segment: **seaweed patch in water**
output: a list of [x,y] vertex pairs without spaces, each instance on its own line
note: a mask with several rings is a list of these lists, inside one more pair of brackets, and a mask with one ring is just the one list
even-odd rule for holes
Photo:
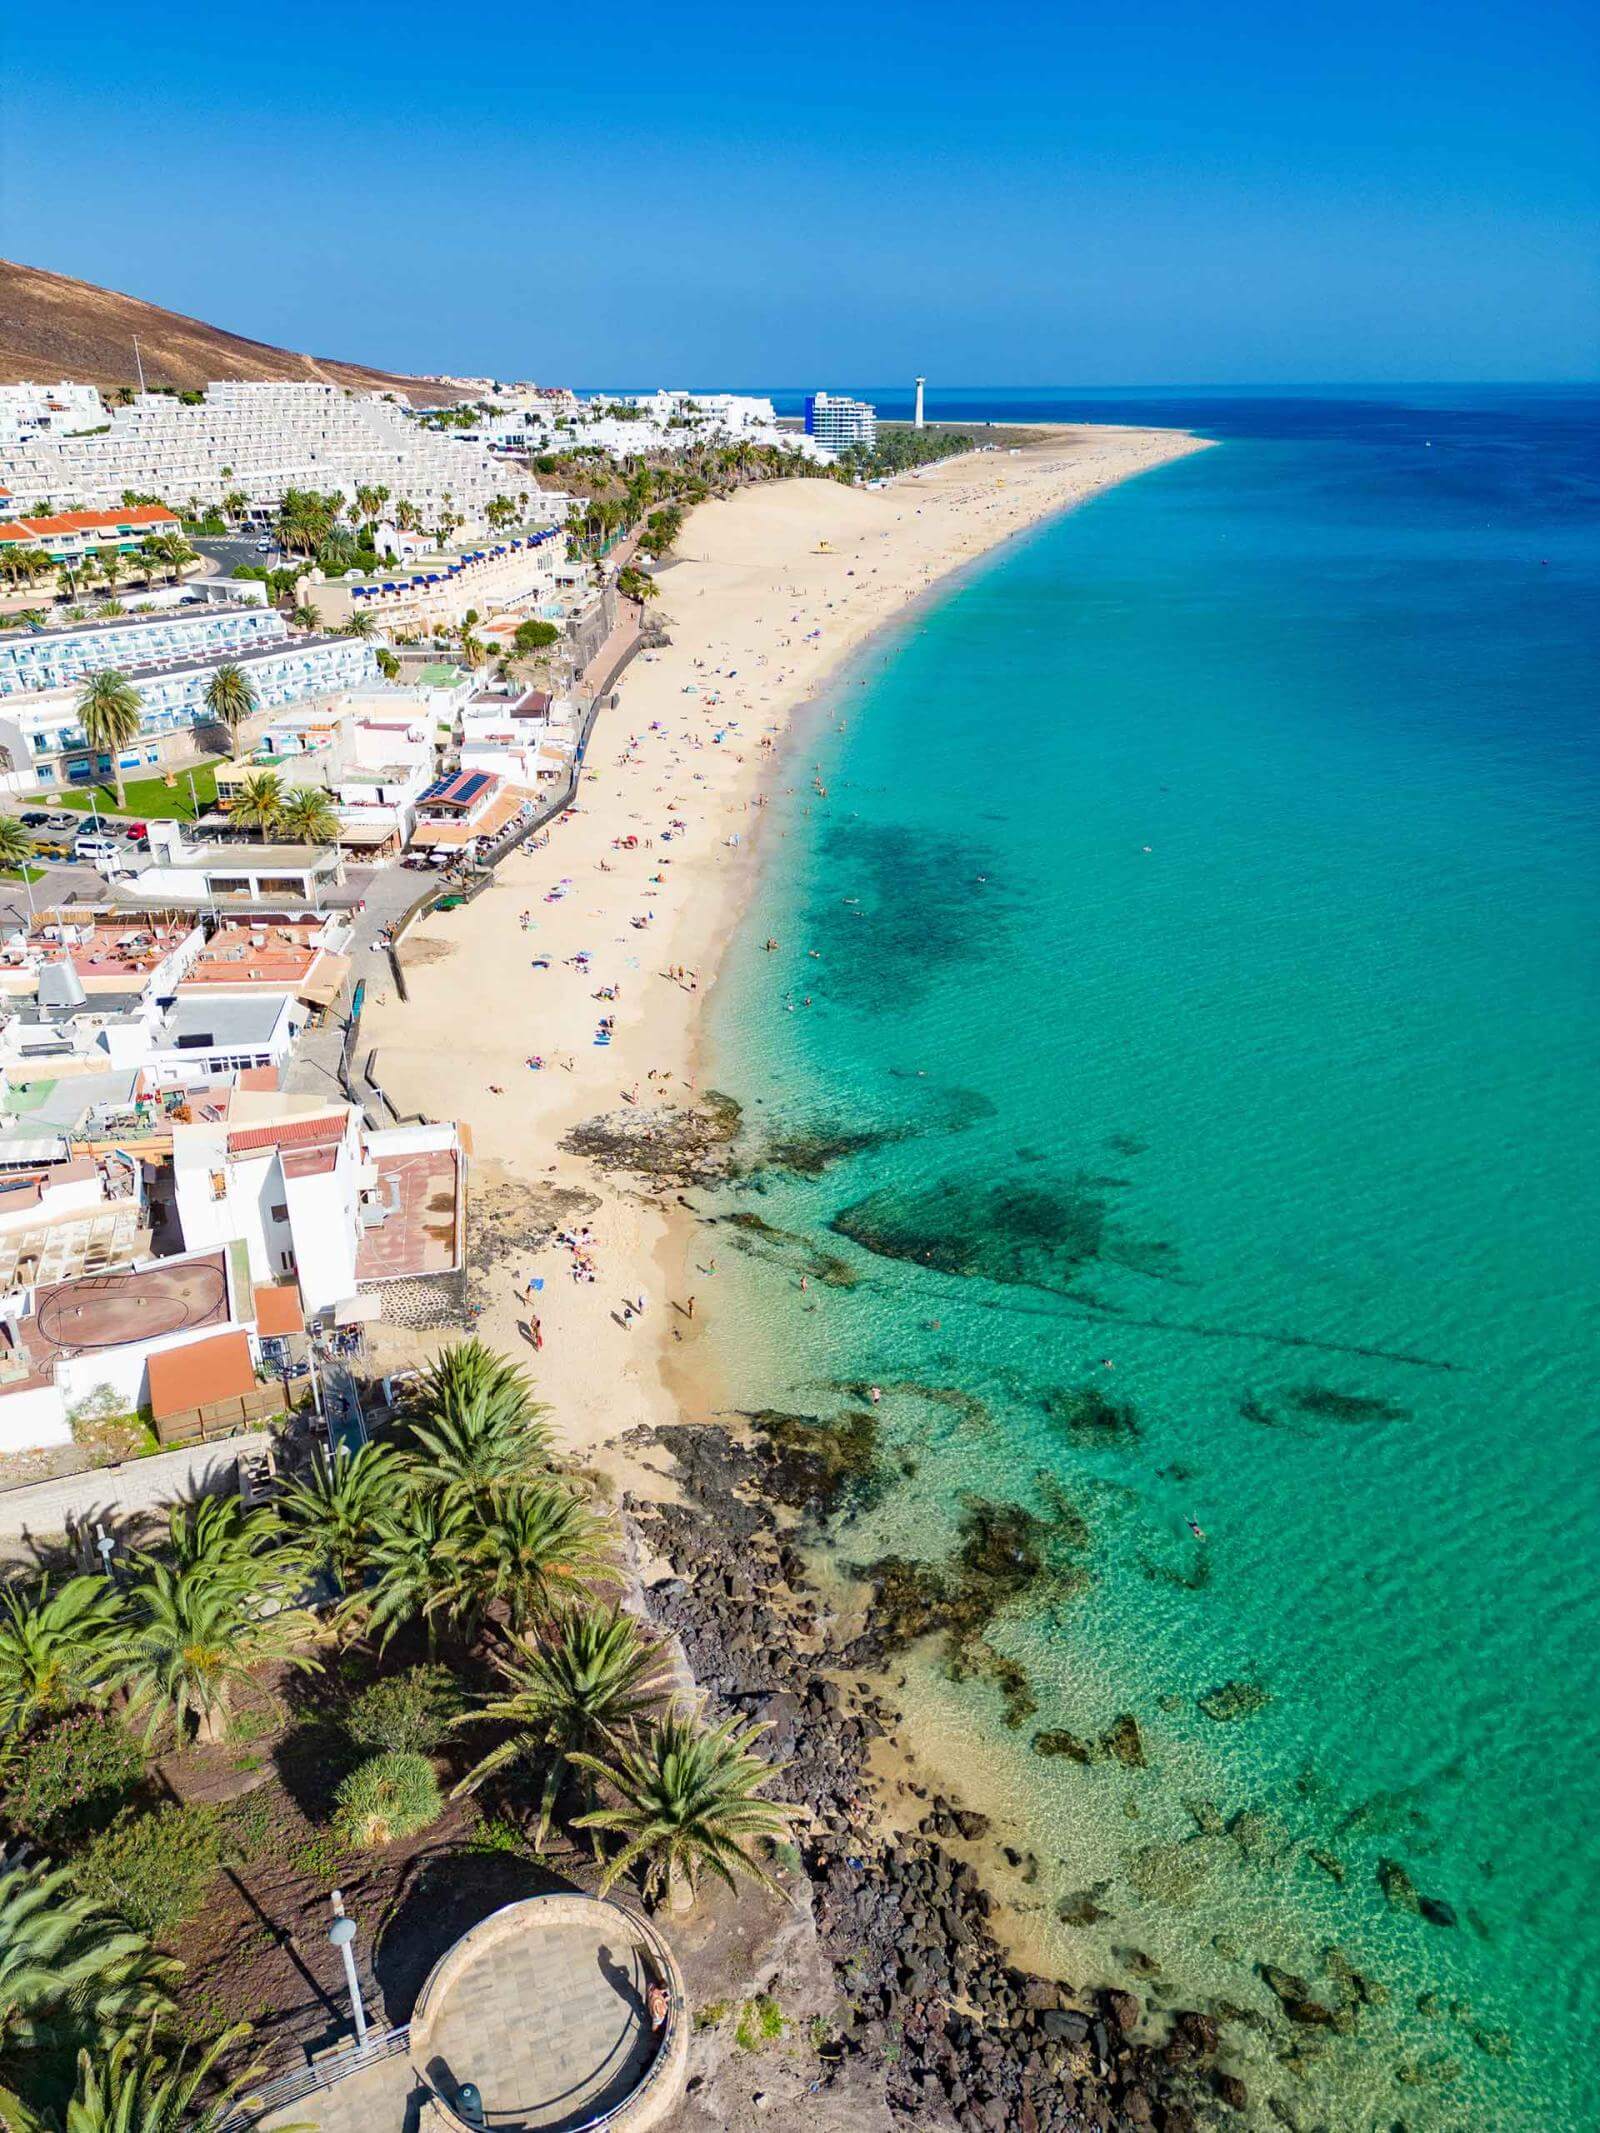
[[[910,824],[837,822],[825,834],[823,849],[829,894],[806,913],[806,946],[819,950],[821,966],[808,966],[808,982],[836,999],[878,1014],[887,1000],[900,1006],[925,994],[950,966],[993,953],[1001,931],[1012,922],[1016,904],[994,880],[995,865],[981,844]],[[858,899],[848,907],[837,899],[841,887]]]
[[1409,1419],[1409,1410],[1382,1397],[1347,1393],[1325,1385],[1307,1384],[1290,1389],[1285,1396],[1299,1412],[1325,1419],[1350,1423]]
[[946,1662],[954,1679],[980,1676],[995,1682],[1002,1692],[1004,1723],[1015,1727],[1037,1706],[1023,1669],[994,1645],[990,1632],[996,1620],[1023,1601],[1066,1597],[1087,1583],[1087,1572],[1060,1557],[1088,1538],[1081,1519],[1069,1526],[1057,1517],[1045,1518],[1017,1503],[973,1500],[964,1508],[957,1547],[946,1566],[919,1562],[895,1554],[857,1569],[875,1586],[868,1642],[879,1657],[900,1650],[928,1635],[943,1634]]
[[1147,1144],[1136,1136],[1125,1132],[1118,1132],[1106,1137],[1105,1146],[1114,1153],[1129,1157],[1134,1157],[1147,1152]]
[[1076,1174],[1047,1183],[1036,1178],[949,1180],[917,1192],[876,1191],[838,1212],[830,1224],[834,1231],[881,1257],[925,1266],[939,1272],[1070,1295],[1076,1274],[1091,1264],[1111,1265],[1154,1278],[1176,1279],[1176,1254],[1168,1243],[1134,1238],[1113,1218],[1107,1196],[1113,1181]]
[[854,1288],[860,1278],[856,1269],[840,1255],[818,1251],[802,1236],[769,1223],[763,1217],[749,1210],[738,1210],[708,1219],[707,1226],[731,1231],[735,1245],[750,1255],[807,1275],[829,1287]]
[[849,1411],[832,1419],[771,1409],[740,1411],[763,1442],[764,1486],[788,1506],[821,1515],[833,1514],[846,1499],[858,1506],[870,1504],[882,1494],[887,1478],[881,1455],[878,1419],[868,1411]]
[[1141,1428],[1137,1410],[1131,1402],[1112,1400],[1093,1380],[1076,1387],[1046,1388],[1040,1395],[1040,1405],[1048,1418],[1072,1431],[1107,1439],[1139,1436]]
[[751,1175],[771,1168],[810,1179],[820,1178],[833,1166],[885,1147],[900,1144],[927,1133],[957,1134],[994,1115],[995,1103],[980,1091],[955,1088],[929,1091],[919,1116],[880,1124],[853,1124],[825,1120],[772,1130],[766,1139],[742,1164]]

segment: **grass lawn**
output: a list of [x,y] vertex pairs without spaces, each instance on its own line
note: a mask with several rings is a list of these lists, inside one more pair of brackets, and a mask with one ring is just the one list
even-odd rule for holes
[[[178,772],[176,785],[169,788],[162,777],[127,780],[125,814],[137,818],[195,820],[189,789],[190,775],[202,813],[216,800],[215,762],[222,759],[213,759],[189,772]],[[89,813],[91,789],[96,795],[101,813],[116,812],[115,789],[110,783],[91,788],[87,786],[34,796],[28,803]]]
[[0,867],[0,878],[19,882],[26,879],[28,883],[36,883],[46,878],[46,871],[43,867],[30,866],[25,869]]

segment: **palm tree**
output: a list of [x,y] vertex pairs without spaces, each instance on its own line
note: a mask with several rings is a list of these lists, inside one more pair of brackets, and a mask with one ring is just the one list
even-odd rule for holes
[[127,1642],[119,1594],[100,1577],[79,1575],[52,1594],[48,1577],[32,1592],[9,1588],[0,1594],[0,1723],[6,1731],[23,1731],[37,1717],[53,1715],[114,1688],[121,1678]]
[[317,1450],[309,1474],[289,1485],[279,1497],[277,1509],[285,1527],[304,1543],[313,1556],[325,1561],[341,1591],[347,1589],[358,1570],[377,1522],[395,1510],[405,1484],[405,1469],[399,1456],[391,1447],[365,1444],[352,1455],[341,1446],[330,1459]]
[[419,529],[420,519],[418,509],[409,498],[401,498],[397,501],[394,517],[394,522],[397,530],[414,532]]
[[463,627],[459,639],[459,653],[463,666],[470,672],[478,670],[485,662],[488,656],[485,646],[469,627]]
[[44,628],[48,620],[45,610],[38,608],[28,608],[15,612],[10,619],[13,624],[34,628]]
[[340,637],[369,641],[376,634],[377,626],[375,618],[370,610],[355,610],[336,632]]
[[464,1566],[480,1609],[496,1599],[505,1603],[513,1636],[521,1636],[533,1622],[549,1615],[559,1598],[592,1587],[611,1568],[605,1526],[571,1490],[552,1482],[538,1482],[494,1490],[476,1506],[477,1535],[464,1550]]
[[99,551],[97,559],[97,574],[104,585],[112,592],[129,572],[129,562],[116,545],[108,545]]
[[171,2009],[171,1984],[182,1966],[153,1952],[147,1939],[79,1890],[72,1869],[44,1861],[0,1873],[0,2057],[14,2065],[17,2055],[118,2029]]
[[471,1595],[459,1572],[462,1546],[470,1524],[470,1507],[465,1501],[441,1491],[404,1494],[390,1513],[379,1518],[364,1556],[370,1584],[349,1596],[342,1611],[344,1622],[359,1621],[381,1652],[400,1628],[417,1618],[425,1622],[430,1654],[436,1649],[438,1617],[454,1625],[471,1612]]
[[495,1662],[510,1685],[510,1694],[489,1695],[480,1711],[454,1721],[456,1727],[490,1721],[512,1725],[512,1735],[481,1759],[455,1789],[455,1797],[474,1790],[488,1777],[518,1760],[534,1760],[542,1750],[553,1751],[541,1795],[537,1843],[544,1844],[569,1756],[613,1745],[620,1730],[643,1716],[661,1699],[660,1648],[643,1637],[636,1618],[614,1605],[607,1612],[578,1606],[564,1609],[548,1624],[542,1646],[524,1646]]
[[33,856],[34,849],[32,840],[16,816],[0,814],[0,869],[21,871]]
[[247,1511],[240,1498],[206,1497],[173,1505],[169,1513],[168,1547],[175,1567],[180,1573],[210,1570],[228,1574],[246,1572],[266,1554],[283,1552],[284,1537],[275,1514],[268,1510]]
[[[257,2101],[247,2092],[262,2070],[254,2066],[218,2087],[217,2063],[250,2032],[247,2023],[228,2029],[194,2059],[183,2049],[171,2060],[156,2048],[156,2025],[152,2022],[142,2034],[120,2036],[106,2048],[79,2051],[75,2092],[63,2115],[35,2112],[15,2098],[0,2095],[0,2126],[8,2133],[219,2133]],[[309,2121],[285,2133],[310,2133]]]
[[395,652],[387,646],[381,645],[376,648],[375,657],[379,672],[384,679],[392,681],[398,678],[401,670],[400,660]]
[[301,1671],[317,1671],[321,1661],[297,1648],[318,1626],[308,1610],[293,1604],[301,1577],[299,1563],[278,1555],[272,1562],[204,1563],[177,1570],[150,1555],[136,1558],[141,1577],[128,1593],[131,1630],[128,1681],[131,1703],[153,1705],[148,1731],[152,1737],[164,1713],[171,1712],[181,1736],[192,1720],[198,1738],[213,1743],[224,1736],[233,1690],[264,1662],[274,1659]]
[[320,612],[310,600],[303,600],[296,603],[291,610],[290,619],[296,626],[311,632],[318,631],[322,625],[322,618]]
[[761,1789],[786,1766],[769,1764],[749,1751],[766,1726],[733,1719],[707,1729],[675,1703],[645,1734],[619,1746],[611,1765],[584,1751],[570,1753],[569,1763],[610,1787],[618,1797],[617,1805],[591,1810],[578,1818],[578,1825],[621,1835],[622,1847],[604,1869],[600,1887],[602,1895],[636,1864],[644,1865],[647,1894],[665,1888],[671,1908],[684,1912],[693,1906],[702,1874],[708,1871],[732,1888],[741,1872],[775,1893],[783,1893],[752,1852],[757,1841],[783,1837],[799,1809],[764,1796]]
[[119,670],[107,668],[88,676],[77,698],[77,716],[90,749],[110,756],[118,813],[125,808],[125,788],[120,756],[140,734],[142,695]]
[[234,790],[229,811],[229,820],[259,830],[263,841],[281,820],[285,803],[285,795],[281,778],[275,772],[257,772],[243,779]]
[[408,1435],[418,1453],[420,1473],[436,1485],[465,1495],[525,1480],[548,1453],[550,1435],[521,1368],[472,1338],[444,1349],[419,1381],[408,1421]]
[[217,667],[206,687],[204,701],[211,716],[228,729],[231,747],[236,744],[238,729],[258,710],[259,698],[244,668],[237,661],[225,661]]
[[248,498],[243,490],[233,489],[224,494],[222,501],[222,507],[225,514],[236,524],[242,519],[248,507]]
[[191,563],[198,560],[196,552],[180,534],[168,532],[155,537],[155,545],[160,559],[170,571],[173,583],[178,583],[185,568]]
[[163,557],[157,537],[148,537],[140,543],[136,567],[140,575],[144,576],[148,587],[154,588],[156,576],[163,563]]
[[353,506],[353,516],[360,522],[370,523],[375,520],[383,500],[383,494],[376,486],[368,484],[358,484],[355,491]]
[[282,802],[277,819],[278,827],[292,841],[305,844],[331,844],[337,840],[340,826],[338,817],[326,792],[319,787],[301,787],[290,793]]

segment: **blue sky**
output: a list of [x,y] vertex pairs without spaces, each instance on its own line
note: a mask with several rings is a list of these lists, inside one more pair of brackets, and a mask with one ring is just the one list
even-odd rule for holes
[[445,9],[398,0],[150,9],[88,0],[67,10],[15,10],[0,37],[0,253],[109,284],[271,341],[374,362],[592,384],[877,382],[922,370],[948,382],[1035,385],[1594,377],[1600,333],[1596,233],[1600,183],[1600,13],[1589,0],[1250,5],[1241,0],[1127,0],[1090,8],[926,5],[756,10]]

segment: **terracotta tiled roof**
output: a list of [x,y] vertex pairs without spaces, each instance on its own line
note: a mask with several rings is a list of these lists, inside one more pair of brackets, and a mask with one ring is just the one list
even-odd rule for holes
[[228,1154],[235,1154],[277,1147],[306,1147],[335,1145],[342,1140],[345,1129],[345,1118],[321,1116],[309,1118],[294,1118],[260,1126],[235,1129],[229,1132],[227,1142]]
[[217,1401],[238,1397],[255,1389],[255,1376],[248,1336],[240,1330],[215,1335],[179,1348],[150,1355],[148,1364],[151,1411],[156,1421]]
[[175,514],[161,506],[138,506],[115,511],[82,511],[11,520],[0,525],[0,540],[36,540],[70,532],[108,530],[126,527],[177,527],[181,522]]

